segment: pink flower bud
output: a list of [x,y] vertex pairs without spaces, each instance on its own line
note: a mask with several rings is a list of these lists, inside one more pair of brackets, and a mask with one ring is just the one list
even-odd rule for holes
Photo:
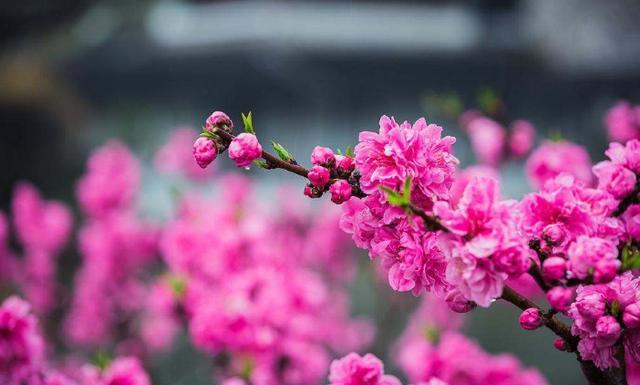
[[193,155],[195,160],[200,167],[204,169],[217,157],[217,148],[214,142],[207,138],[203,137],[199,137],[194,143],[192,150]]
[[235,162],[238,167],[247,167],[255,160],[261,157],[262,153],[262,147],[258,141],[257,137],[255,135],[248,133],[242,133],[233,139],[229,146],[229,157]]
[[604,339],[610,343],[614,343],[619,337],[621,333],[621,327],[614,317],[610,316],[605,316],[600,318],[599,318],[596,324],[596,335],[600,338]]
[[565,239],[567,235],[567,231],[565,226],[561,224],[550,224],[545,227],[542,232],[542,238],[548,243],[555,246],[562,244]]
[[206,120],[204,130],[212,132],[218,127],[226,126],[230,129],[233,128],[233,123],[227,114],[223,112],[219,111],[214,111]]
[[640,328],[640,302],[636,302],[627,306],[624,310],[623,317],[623,321],[625,325],[629,328]]
[[559,311],[565,311],[569,306],[572,300],[573,294],[573,290],[570,288],[566,288],[561,286],[557,286],[550,289],[547,293],[547,299],[552,308]]
[[353,158],[346,156],[340,155],[336,155],[335,157],[336,161],[336,165],[339,171],[345,173],[349,173],[353,170],[355,165],[354,162]]
[[556,338],[553,343],[554,347],[558,350],[561,351],[565,351],[566,349],[566,343],[564,339],[560,338]]
[[311,156],[311,163],[314,165],[331,165],[335,163],[335,157],[333,152],[330,148],[317,146],[313,150]]
[[345,180],[340,179],[331,185],[329,190],[331,194],[331,200],[337,204],[341,204],[346,201],[351,197],[352,189],[351,185]]
[[305,185],[304,190],[304,195],[308,197],[312,197],[313,193],[312,192],[312,186],[309,185]]
[[449,291],[446,295],[445,299],[447,304],[451,310],[457,313],[467,313],[477,306],[473,301],[468,300],[460,291],[454,289]]
[[617,271],[620,265],[620,261],[616,259],[615,260],[609,259],[602,259],[596,263],[593,277],[595,283],[607,283],[612,281],[616,277]]
[[329,170],[324,167],[316,165],[311,168],[308,174],[308,179],[314,186],[318,187],[322,187],[326,185],[330,178],[330,174]]
[[557,280],[565,278],[566,266],[566,262],[563,258],[559,257],[550,257],[543,262],[542,267],[542,272],[544,277],[550,280]]
[[534,308],[529,308],[522,312],[519,318],[519,322],[521,327],[526,330],[534,330],[542,326],[542,318],[541,313],[538,309]]

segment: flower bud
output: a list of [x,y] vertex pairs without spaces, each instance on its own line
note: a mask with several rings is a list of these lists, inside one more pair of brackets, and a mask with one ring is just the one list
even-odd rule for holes
[[353,158],[347,156],[341,155],[336,155],[335,157],[336,161],[336,165],[338,170],[339,171],[346,174],[350,173],[354,168],[355,164]]
[[554,347],[558,350],[561,351],[565,351],[567,347],[566,344],[565,340],[562,338],[556,338],[553,343]]
[[331,166],[335,164],[335,157],[333,152],[330,148],[317,146],[313,150],[311,156],[311,163],[314,165],[324,165]]
[[341,204],[346,201],[351,197],[352,189],[351,185],[345,180],[342,179],[335,182],[331,185],[329,190],[331,194],[331,200],[337,204]]
[[306,184],[304,190],[304,195],[310,198],[318,198],[322,196],[322,191],[310,184]]
[[255,135],[248,133],[242,133],[233,139],[229,146],[229,157],[235,162],[238,167],[247,167],[255,160],[261,157],[262,153],[262,148]]
[[217,147],[215,143],[211,140],[207,138],[203,137],[199,137],[194,143],[192,150],[193,155],[195,160],[200,167],[204,169],[217,157]]
[[551,245],[556,246],[562,244],[566,237],[567,233],[565,226],[562,224],[550,224],[545,227],[542,232],[542,237],[545,241]]
[[219,111],[214,111],[206,120],[204,130],[212,132],[218,127],[222,127],[226,126],[229,130],[233,128],[233,123],[227,114],[223,112]]
[[596,263],[593,276],[595,283],[607,283],[611,281],[615,278],[618,269],[620,265],[620,261],[616,259],[602,259]]
[[547,299],[552,308],[561,312],[566,310],[569,306],[572,300],[573,294],[573,289],[560,286],[557,286],[550,289],[547,293]]
[[621,333],[621,327],[614,317],[610,316],[605,316],[600,318],[599,318],[596,324],[596,333],[597,337],[605,340],[610,343],[614,343],[619,337]]
[[449,291],[446,295],[445,300],[447,304],[451,310],[457,313],[466,313],[472,310],[477,306],[474,302],[469,300],[459,291],[454,289]]
[[542,272],[544,277],[549,280],[559,280],[565,278],[566,266],[566,262],[563,258],[559,257],[550,257],[543,262],[542,267]]
[[316,165],[311,168],[308,174],[308,178],[311,183],[312,184],[317,187],[322,187],[326,185],[330,178],[330,174],[329,170],[324,167]]
[[542,326],[542,316],[540,311],[536,308],[529,308],[522,312],[519,318],[519,322],[521,327],[526,330],[534,330]]
[[640,328],[640,302],[636,302],[627,306],[624,310],[623,317],[623,321],[625,325],[629,328]]

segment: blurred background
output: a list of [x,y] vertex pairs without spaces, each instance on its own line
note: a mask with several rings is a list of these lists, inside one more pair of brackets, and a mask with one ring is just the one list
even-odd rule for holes
[[[640,102],[640,1],[627,0],[376,1],[154,1],[23,0],[1,8],[0,17],[0,206],[7,210],[14,182],[25,178],[37,184],[47,197],[73,202],[73,187],[90,149],[114,137],[122,138],[149,165],[153,152],[178,125],[199,127],[212,110],[226,111],[239,123],[239,112],[252,110],[256,128],[263,140],[278,140],[303,161],[316,144],[344,148],[355,143],[359,130],[376,130],[379,115],[386,114],[413,121],[422,115],[444,126],[447,133],[461,138],[455,152],[465,165],[473,160],[453,114],[448,114],[441,101],[449,99],[457,111],[476,107],[481,95],[491,92],[502,100],[506,119],[526,118],[535,125],[541,138],[552,131],[588,147],[593,160],[601,159],[607,140],[602,120],[605,110],[620,98]],[[543,332],[525,333],[516,325],[516,310],[500,306],[474,312],[468,331],[490,352],[512,351],[527,365],[536,366],[555,384],[582,384],[573,356],[551,351],[552,334]],[[529,189],[518,162],[512,162],[501,169],[507,196],[519,197]],[[142,204],[149,213],[162,212],[165,200],[149,180]],[[371,293],[364,284],[355,286],[356,312],[378,317],[375,307],[366,305]],[[284,175],[251,171],[269,189]],[[403,328],[403,316],[388,325],[390,337]],[[221,168],[232,168],[230,162],[222,161]],[[377,341],[378,354],[385,341]]]

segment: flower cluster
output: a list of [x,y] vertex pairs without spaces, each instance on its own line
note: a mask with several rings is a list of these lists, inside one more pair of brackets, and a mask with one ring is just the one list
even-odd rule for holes
[[335,155],[331,149],[326,147],[316,146],[311,155],[311,162],[313,166],[309,171],[308,175],[309,183],[305,186],[304,193],[307,197],[316,198],[321,197],[324,192],[329,191],[331,195],[331,200],[337,204],[341,204],[349,200],[353,193],[356,177],[352,173],[355,167],[354,160],[350,155]]
[[75,277],[76,288],[65,322],[66,335],[71,343],[86,346],[100,346],[110,342],[117,329],[121,332],[128,327],[125,322],[144,302],[145,288],[138,278],[142,271],[153,261],[156,250],[157,231],[155,227],[141,220],[135,211],[134,201],[140,178],[139,163],[123,143],[110,142],[94,151],[87,164],[86,172],[78,184],[78,201],[89,216],[79,231],[78,243],[82,264]]
[[616,277],[608,284],[580,286],[577,290],[577,298],[568,311],[569,315],[573,318],[572,332],[581,338],[577,348],[583,359],[592,360],[597,367],[604,369],[619,366],[620,363],[616,355],[620,346],[620,341],[628,353],[636,362],[640,362],[640,279],[628,272]]
[[471,147],[479,164],[487,165],[493,167],[499,166],[502,161],[509,157],[514,158],[519,158],[525,156],[532,148],[534,144],[536,132],[534,126],[528,121],[522,119],[513,121],[510,125],[508,129],[496,121],[479,113],[478,111],[471,110],[462,114],[460,121],[461,126],[469,136]]
[[8,385],[117,385],[121,384],[136,385],[150,385],[149,377],[142,367],[138,359],[130,357],[124,357],[116,358],[104,368],[98,368],[92,365],[82,364],[75,370],[71,370],[72,374],[65,373],[66,368],[61,367],[57,368],[45,355],[45,343],[37,320],[31,312],[30,305],[18,297],[10,297],[0,304],[0,383]]
[[485,352],[474,342],[470,340],[458,331],[462,323],[462,318],[450,312],[443,301],[433,296],[426,296],[418,309],[411,317],[407,327],[397,342],[393,352],[397,365],[413,383],[427,382],[436,379],[442,380],[451,384],[468,385],[488,385],[497,383],[507,385],[525,384],[530,385],[543,385],[547,383],[538,371],[530,369],[523,369],[515,357],[505,354],[493,356]]
[[[11,277],[22,290],[36,311],[40,314],[46,314],[55,308],[56,290],[56,259],[69,237],[72,225],[72,219],[70,209],[60,202],[44,200],[34,186],[26,182],[20,182],[15,189],[12,202],[12,217],[17,237],[23,249],[23,258],[19,261],[7,250],[3,253],[7,266],[7,271],[14,270]],[[6,239],[8,235],[5,227],[4,236],[0,238]]]
[[[332,354],[358,349],[372,338],[372,326],[366,321],[349,317],[347,300],[342,285],[344,272],[349,271],[350,260],[344,254],[344,236],[336,231],[337,213],[307,216],[300,206],[290,207],[293,202],[284,202],[277,209],[285,215],[275,216],[249,199],[251,188],[246,179],[234,176],[220,178],[222,200],[231,204],[219,205],[216,201],[192,195],[184,195],[175,219],[165,227],[161,241],[161,252],[173,275],[181,278],[184,283],[184,291],[177,303],[181,308],[193,344],[220,361],[215,374],[230,383],[247,380],[252,384],[298,384],[317,383],[326,372]],[[320,241],[324,244],[321,251],[311,246]],[[325,231],[329,225],[334,230]]]

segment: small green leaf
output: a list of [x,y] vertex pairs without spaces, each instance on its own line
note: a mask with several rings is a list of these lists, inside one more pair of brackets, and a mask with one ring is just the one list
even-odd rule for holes
[[346,148],[345,155],[349,157],[353,157],[354,155],[354,151],[352,146],[349,146]]
[[255,165],[258,167],[265,169],[269,169],[268,164],[265,160],[261,159],[256,159],[258,160],[254,160],[253,163]]
[[254,370],[255,366],[255,365],[252,359],[248,358],[244,358],[242,359],[241,368],[241,374],[240,372],[241,377],[248,380],[251,376]]
[[110,356],[104,351],[103,350],[99,350],[95,355],[93,359],[93,364],[102,371],[109,367],[110,364],[112,360]]
[[411,187],[412,179],[410,175],[405,181],[403,188],[403,197],[408,205],[410,203]]
[[170,275],[168,279],[169,286],[171,287],[173,293],[176,297],[180,297],[184,294],[186,290],[187,284],[186,280],[179,276],[174,275]]
[[202,137],[208,138],[214,140],[218,140],[219,138],[217,135],[212,132],[204,130],[199,136]]
[[338,155],[342,155],[342,152],[340,148],[337,148],[336,150],[336,154]]
[[387,194],[387,199],[389,203],[390,204],[396,206],[404,206],[405,204],[404,199],[405,198],[396,191],[383,186],[378,187],[384,192]]
[[272,146],[278,155],[281,159],[287,162],[289,162],[293,160],[293,158],[289,152],[280,144],[272,141]]
[[611,305],[611,314],[615,317],[617,317],[620,313],[620,303],[616,300],[614,300]]
[[244,113],[240,113],[243,121],[244,127],[245,132],[256,135],[255,134],[255,130],[253,126],[252,117],[252,113],[250,110],[249,112],[246,116]]

